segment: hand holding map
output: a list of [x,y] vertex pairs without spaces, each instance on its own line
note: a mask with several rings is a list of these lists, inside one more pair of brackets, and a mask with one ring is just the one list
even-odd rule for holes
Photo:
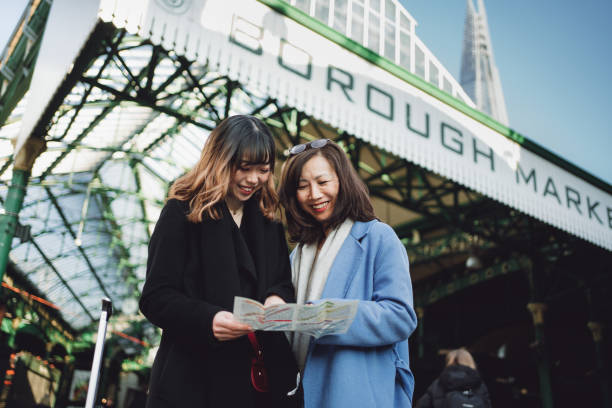
[[346,333],[356,315],[358,300],[323,300],[319,303],[302,305],[294,304],[277,304],[266,307],[255,300],[241,297],[235,297],[233,314],[236,320],[248,324],[256,330],[273,331],[293,331],[308,334],[317,338],[325,335]]

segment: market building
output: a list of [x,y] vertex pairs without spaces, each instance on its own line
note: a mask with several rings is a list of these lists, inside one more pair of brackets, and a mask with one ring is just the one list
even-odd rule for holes
[[340,143],[370,190],[378,217],[395,228],[409,254],[419,326],[411,338],[411,365],[416,377],[416,399],[440,370],[441,352],[462,345],[474,353],[496,406],[559,407],[580,405],[587,393],[594,406],[610,406],[609,347],[612,252],[612,187],[510,128],[482,1],[478,0],[478,12],[468,0],[461,81],[456,80],[418,37],[415,20],[397,0],[134,0],[126,3],[113,0],[31,0],[0,61],[0,275],[3,279],[0,344],[1,403],[34,402],[56,407],[82,404],[102,297],[111,299],[116,310],[110,325],[99,396],[123,406],[142,391],[160,333],[136,311],[145,273],[148,241],[171,183],[195,163],[209,131],[230,114],[258,115],[273,130],[282,162],[291,145],[325,137]]

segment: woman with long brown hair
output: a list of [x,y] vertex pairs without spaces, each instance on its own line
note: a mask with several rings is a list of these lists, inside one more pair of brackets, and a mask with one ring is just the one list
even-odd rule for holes
[[[235,321],[231,312],[235,296],[249,297],[266,304],[290,302],[294,300],[287,246],[282,225],[274,220],[278,199],[274,189],[273,173],[275,160],[275,142],[266,126],[257,118],[250,116],[232,116],[221,122],[209,135],[197,165],[173,184],[150,241],[147,275],[140,302],[140,310],[153,323],[163,329],[162,340],[152,369],[147,407],[272,407],[298,406],[297,396],[286,395],[295,387],[297,370],[284,334],[258,332],[254,338],[250,326]],[[253,363],[257,358],[255,347],[262,348],[268,383],[257,381],[262,372]]]

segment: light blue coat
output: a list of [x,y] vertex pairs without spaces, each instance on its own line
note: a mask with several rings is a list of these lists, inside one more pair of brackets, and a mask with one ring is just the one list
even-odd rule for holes
[[332,265],[321,299],[360,299],[355,319],[346,334],[325,336],[311,341],[303,377],[305,408],[367,408],[403,408],[411,406],[414,383],[414,378],[409,366],[408,338],[416,327],[417,321],[413,306],[413,296],[407,255],[404,247],[390,226],[375,220],[368,222],[355,222]]

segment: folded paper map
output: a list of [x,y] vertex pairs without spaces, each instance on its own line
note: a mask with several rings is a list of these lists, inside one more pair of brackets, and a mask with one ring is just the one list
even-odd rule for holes
[[265,307],[260,303],[252,299],[241,297],[235,297],[233,314],[235,319],[243,323],[248,324],[255,330],[274,331],[291,331],[305,333],[317,338],[325,335],[346,333],[355,316],[358,305],[358,300],[323,300],[315,304],[300,305],[296,304],[281,304]]

